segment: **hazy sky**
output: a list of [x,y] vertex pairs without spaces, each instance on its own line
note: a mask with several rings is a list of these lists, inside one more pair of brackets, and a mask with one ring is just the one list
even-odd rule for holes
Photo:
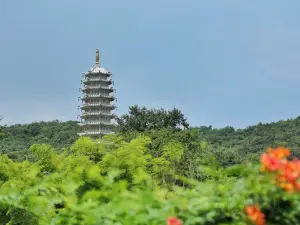
[[100,64],[112,72],[118,99],[116,114],[127,113],[129,106],[135,104],[158,108],[163,107],[167,108],[176,107],[182,110],[192,125],[211,125],[215,127],[223,127],[229,125],[239,128],[262,122],[268,122],[300,116],[300,0],[263,0],[242,1],[238,0],[184,0],[153,0],[149,1],[133,0],[123,1],[85,0],[53,0],[49,1],[33,0],[1,0],[0,5],[0,115],[4,115],[4,124],[26,123],[43,120],[75,120],[79,113],[78,102],[81,74],[94,66],[96,48],[100,48]]

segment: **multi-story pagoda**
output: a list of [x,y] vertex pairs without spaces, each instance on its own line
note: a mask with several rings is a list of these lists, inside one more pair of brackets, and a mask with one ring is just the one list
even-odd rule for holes
[[82,133],[79,133],[80,136],[88,136],[94,139],[98,138],[102,139],[103,135],[112,133],[112,125],[111,121],[115,115],[111,112],[117,107],[113,103],[115,99],[113,92],[115,91],[112,86],[113,82],[111,78],[112,74],[102,67],[100,67],[99,60],[99,51],[100,50],[96,49],[96,65],[87,72],[83,73],[83,80],[80,82],[85,86],[79,90],[83,93],[83,97],[80,98],[83,103],[81,107],[82,113],[80,116],[81,120],[80,126],[82,127]]

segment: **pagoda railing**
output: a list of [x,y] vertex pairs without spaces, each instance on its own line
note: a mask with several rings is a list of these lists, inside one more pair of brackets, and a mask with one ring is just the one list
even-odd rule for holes
[[84,103],[82,107],[88,106],[92,106],[107,107],[114,108],[117,107],[113,104],[109,104],[97,103]]
[[85,112],[81,114],[83,115],[82,116],[96,115],[111,116],[112,117],[116,115],[111,113],[97,112]]
[[85,132],[79,133],[80,136],[87,135],[99,135],[108,134],[112,134],[115,132],[107,131],[87,131]]
[[85,91],[91,89],[101,89],[105,90],[114,91],[113,87],[106,87],[101,85],[93,86],[88,86],[84,85],[86,86],[81,90]]
[[108,122],[104,122],[98,121],[100,122],[87,122],[79,123],[80,126],[91,125],[99,125],[110,126],[114,124]]
[[94,81],[99,81],[108,82],[112,82],[112,79],[110,78],[105,79],[103,78],[86,78],[88,79],[84,79],[83,82]]

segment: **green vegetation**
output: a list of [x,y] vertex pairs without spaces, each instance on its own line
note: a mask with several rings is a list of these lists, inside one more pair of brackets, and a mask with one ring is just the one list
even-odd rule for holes
[[169,111],[162,109],[156,110],[158,109],[148,109],[145,107],[140,107],[136,105],[129,108],[128,114],[123,115],[116,119],[119,126],[119,130],[123,133],[132,131],[143,132],[148,130],[157,129],[167,128],[173,130],[178,130],[180,126],[187,128],[189,127],[187,120],[181,111],[175,108]]
[[25,159],[31,159],[31,153],[29,149],[31,145],[41,143],[49,144],[55,148],[60,149],[64,147],[70,146],[78,138],[77,134],[79,131],[79,127],[75,121],[60,122],[58,121],[53,121],[51,122],[41,122],[22,125],[18,124],[10,126],[4,126],[0,127],[0,150],[2,154],[6,154],[12,159],[16,160],[21,161]]
[[[269,146],[290,146],[293,150],[295,156],[300,157],[300,117],[290,120],[264,124],[260,123],[255,126],[251,126],[245,129],[235,129],[232,127],[227,127],[219,129],[215,129],[210,126],[194,127],[187,129],[189,126],[180,110],[175,109],[170,111],[147,109],[143,107],[131,106],[128,114],[122,116],[118,119],[119,127],[117,130],[129,140],[137,135],[141,132],[149,136],[153,141],[154,149],[160,149],[160,143],[175,139],[182,141],[187,145],[192,145],[196,141],[204,141],[208,143],[209,147],[224,165],[231,165],[239,163],[245,160],[257,160],[260,154]],[[49,144],[58,150],[64,147],[70,146],[78,137],[79,127],[75,121],[60,122],[58,121],[42,122],[22,125],[4,126],[0,126],[0,151],[15,160],[22,160],[26,158],[30,159],[31,155],[29,148],[33,143]],[[179,126],[186,127],[186,130],[179,130]]]
[[[300,195],[296,193],[289,193],[274,184],[271,173],[261,173],[259,163],[260,155],[269,147],[281,145],[291,147],[293,155],[300,156],[300,151],[297,137],[300,130],[300,118],[268,124],[261,124],[240,130],[229,127],[221,129],[214,129],[210,127],[190,127],[180,110],[174,109],[170,111],[149,109],[144,107],[132,106],[127,114],[117,119],[119,126],[115,135],[104,136],[105,141],[100,144],[88,138],[78,138],[76,134],[80,129],[75,121],[61,122],[55,121],[0,127],[0,149],[3,153],[0,157],[0,223],[17,225],[24,224],[70,224],[74,225],[119,224],[129,225],[140,224],[166,224],[168,217],[176,216],[186,224],[222,225],[231,224],[250,224],[244,211],[245,207],[257,203],[265,216],[268,224],[300,224]],[[102,143],[112,143],[108,145]]]

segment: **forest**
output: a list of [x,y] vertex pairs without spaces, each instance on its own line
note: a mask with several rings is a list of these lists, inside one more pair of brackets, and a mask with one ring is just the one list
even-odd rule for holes
[[43,224],[53,224],[92,225],[96,224],[135,225],[149,224],[186,225],[225,225],[229,224],[244,225],[250,224],[259,225],[291,225],[300,224],[300,147],[300,117],[283,121],[254,125],[241,130],[229,126],[219,129],[208,126],[195,127],[190,125],[181,110],[150,109],[134,105],[130,107],[128,113],[116,118],[115,133],[104,137],[102,142],[76,136],[80,129],[76,121],[63,122],[59,121],[39,122],[7,126],[0,122],[0,191],[0,224]]

